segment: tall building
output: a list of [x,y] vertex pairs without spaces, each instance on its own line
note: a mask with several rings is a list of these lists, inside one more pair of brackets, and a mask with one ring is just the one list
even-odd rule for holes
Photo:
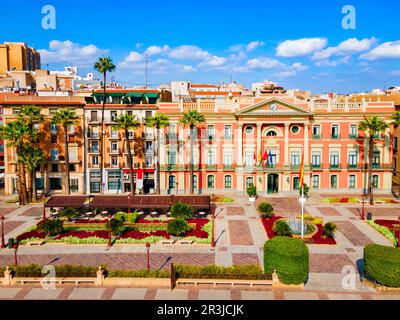
[[23,43],[5,42],[4,44],[0,44],[0,74],[4,74],[8,71],[34,71],[41,68],[40,53],[33,48],[30,47]]

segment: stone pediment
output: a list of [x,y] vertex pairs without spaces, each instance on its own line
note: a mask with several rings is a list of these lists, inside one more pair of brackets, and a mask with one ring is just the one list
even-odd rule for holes
[[237,116],[308,116],[312,114],[310,111],[284,101],[277,98],[270,98],[272,99],[262,101],[255,104],[249,106],[243,109],[236,113]]

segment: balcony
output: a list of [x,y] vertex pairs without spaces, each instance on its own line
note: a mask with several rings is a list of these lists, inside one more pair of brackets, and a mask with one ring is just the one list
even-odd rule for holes
[[149,149],[145,149],[145,153],[148,154],[154,154],[154,148],[147,148]]
[[119,154],[120,153],[119,149],[112,149],[108,147],[107,150],[108,153],[115,154]]
[[338,164],[330,164],[330,170],[341,170],[340,165]]
[[224,164],[223,169],[226,170],[234,170],[234,165],[230,164],[231,165]]
[[92,148],[88,148],[88,153],[99,153],[99,148],[95,148],[93,146]]
[[88,138],[91,139],[99,139],[100,137],[99,133],[97,132],[88,132],[87,135]]
[[145,139],[150,140],[154,139],[154,137],[153,133],[145,133],[144,136]]
[[358,164],[349,164],[348,166],[348,170],[358,170],[359,168]]
[[299,171],[300,169],[300,165],[290,165],[290,170],[293,171]]
[[331,139],[336,139],[337,140],[341,138],[341,135],[339,134],[331,134]]
[[207,164],[206,167],[207,170],[217,170],[217,165],[215,164]]
[[94,123],[100,123],[101,121],[102,120],[98,117],[89,117],[88,119],[87,117],[87,121],[89,124]]
[[318,140],[318,139],[322,139],[322,135],[320,134],[313,134],[312,138]]
[[357,134],[349,134],[349,139],[358,139],[359,137],[359,135]]
[[322,168],[321,164],[312,164],[311,166],[311,170],[322,170]]

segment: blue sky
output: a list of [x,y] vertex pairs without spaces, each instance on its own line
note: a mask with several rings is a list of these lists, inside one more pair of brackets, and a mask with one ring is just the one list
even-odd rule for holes
[[[87,0],[83,1],[30,1],[23,1],[2,3],[3,20],[8,23],[1,25],[0,41],[22,41],[42,51],[42,65],[51,69],[59,69],[68,64],[78,65],[82,74],[93,71],[92,65],[99,55],[110,55],[117,66],[114,79],[124,85],[135,85],[144,84],[144,53],[149,53],[149,83],[155,86],[174,80],[191,80],[197,82],[226,82],[231,78],[248,86],[252,83],[268,79],[278,82],[288,88],[297,88],[320,92],[336,91],[341,92],[351,92],[400,85],[400,36],[397,23],[400,4],[396,0],[304,1],[278,1],[262,0],[234,1],[230,0],[204,1],[130,1],[126,0],[102,1]],[[50,4],[56,8],[56,30],[46,30],[42,28],[42,7]],[[356,8],[356,30],[346,30],[342,28],[342,7],[349,4]]]

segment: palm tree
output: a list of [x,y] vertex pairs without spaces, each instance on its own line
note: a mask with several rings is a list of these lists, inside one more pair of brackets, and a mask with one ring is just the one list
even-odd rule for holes
[[[392,116],[393,121],[392,124],[397,127],[399,124],[400,126],[400,111],[396,111]],[[399,199],[400,195],[400,180],[399,182],[398,189],[398,194],[397,196]]]
[[[18,114],[18,118],[24,121],[28,124],[30,130],[38,133],[36,128],[35,130],[35,125],[40,124],[44,122],[44,117],[41,113],[41,108],[37,106],[31,105],[22,106],[20,113]],[[28,193],[29,201],[33,200],[31,199],[37,200],[37,195],[34,191],[36,174],[36,167],[33,167],[31,171],[28,168],[29,181],[34,181],[28,188]],[[34,142],[32,139],[30,146],[34,149]]]
[[146,126],[153,128],[156,128],[156,140],[157,138],[155,151],[156,173],[156,192],[159,196],[161,192],[160,187],[160,163],[159,159],[160,155],[160,128],[164,128],[169,126],[169,118],[167,115],[160,113],[157,112],[155,115],[146,119]]
[[[28,145],[23,147],[21,157],[18,158],[18,161],[21,161],[26,167],[29,172],[36,172],[36,168],[44,164],[47,160],[46,156],[43,151],[43,150],[39,148],[35,148]],[[32,199],[37,200],[37,194],[36,181],[32,179],[36,179],[35,175],[28,174],[28,189],[32,189],[33,196]]]
[[[17,158],[23,157],[23,150],[24,146],[29,145],[35,138],[35,134],[30,129],[28,124],[22,120],[19,119],[14,121],[7,123],[2,127],[0,127],[0,138],[6,141],[6,145],[15,149]],[[26,185],[26,170],[25,165],[22,161],[17,161],[16,166],[16,171],[18,179],[18,186],[19,200],[20,204],[25,205],[28,200],[28,195]]]
[[68,129],[69,127],[78,123],[78,117],[75,110],[71,109],[63,108],[65,109],[60,109],[52,115],[52,123],[57,125],[61,125],[63,127],[64,133],[65,160],[66,187],[66,194],[70,195],[70,181],[69,158],[69,152]]
[[130,171],[130,178],[131,194],[134,195],[134,185],[133,162],[133,158],[130,143],[129,134],[129,130],[135,130],[139,128],[141,123],[137,120],[136,120],[135,116],[129,114],[125,114],[116,118],[115,120],[117,124],[115,128],[119,130],[123,130],[124,132],[126,143],[126,148],[128,155],[128,164]]
[[115,71],[116,67],[113,63],[112,59],[109,57],[100,57],[96,63],[95,63],[94,67],[99,73],[103,74],[103,89],[102,112],[101,120],[100,149],[100,155],[101,159],[100,164],[101,191],[102,194],[104,192],[103,187],[103,178],[104,156],[104,150],[103,146],[104,134],[104,115],[106,100],[106,90],[107,72],[111,72]]
[[370,204],[373,205],[374,203],[372,189],[373,188],[372,173],[373,165],[372,167],[373,157],[373,151],[375,143],[375,137],[377,133],[384,133],[389,126],[389,124],[385,122],[378,117],[374,116],[360,122],[359,129],[369,134],[368,161],[368,194],[370,198]]
[[194,195],[194,181],[193,177],[194,173],[194,164],[193,166],[194,160],[193,148],[194,133],[194,129],[198,124],[203,123],[205,122],[205,118],[203,114],[200,113],[196,110],[191,110],[183,114],[183,118],[180,120],[180,124],[184,127],[185,127],[189,126],[190,130],[190,193]]

